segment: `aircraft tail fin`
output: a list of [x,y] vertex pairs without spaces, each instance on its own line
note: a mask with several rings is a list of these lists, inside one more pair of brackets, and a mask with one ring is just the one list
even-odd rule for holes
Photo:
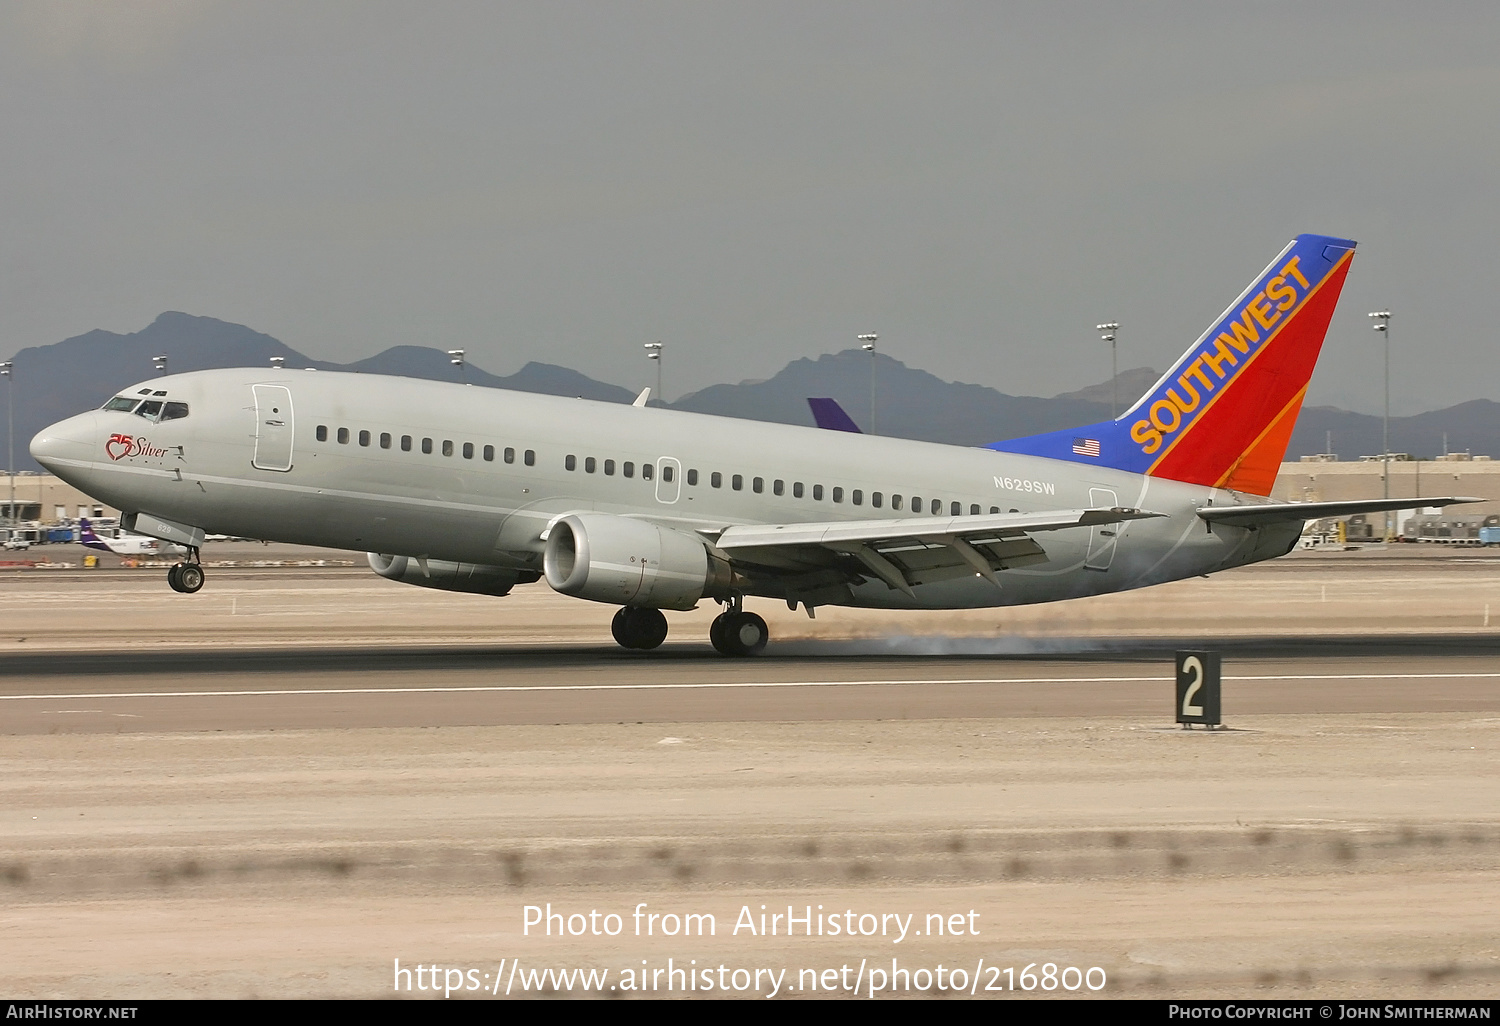
[[817,427],[822,429],[858,433],[862,433],[858,426],[837,401],[832,398],[814,398],[810,397],[806,400],[809,405]]
[[79,524],[79,541],[83,546],[108,551],[108,548],[95,532],[88,519],[80,517]]
[[1298,235],[1142,398],[1117,419],[1074,429],[994,443],[987,448],[1105,466],[1158,477],[1264,495],[1271,492],[1357,244],[1350,240],[1316,235]]

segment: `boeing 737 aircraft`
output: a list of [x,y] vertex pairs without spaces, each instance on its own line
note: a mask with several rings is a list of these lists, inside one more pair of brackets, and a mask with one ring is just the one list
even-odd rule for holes
[[[176,590],[195,593],[204,583],[198,552],[207,532],[366,551],[377,574],[406,584],[499,596],[541,578],[562,594],[614,605],[613,635],[624,648],[654,649],[668,633],[663,610],[688,610],[706,597],[726,607],[709,630],[714,648],[727,655],[754,655],[768,642],[765,621],[743,607],[746,596],[772,597],[807,610],[835,605],[930,610],[1034,603],[1121,591],[1236,567],[1287,553],[1308,519],[1410,506],[1411,499],[1283,504],[1268,499],[1356,245],[1348,240],[1304,234],[1291,242],[1149,392],[1118,419],[1077,429],[970,448],[539,395],[393,377],[262,368],[192,372],[140,382],[91,411],[49,426],[31,441],[32,456],[65,481],[122,511],[125,528],[186,546],[191,556],[167,575]],[[1475,500],[1437,497],[1423,506]]]

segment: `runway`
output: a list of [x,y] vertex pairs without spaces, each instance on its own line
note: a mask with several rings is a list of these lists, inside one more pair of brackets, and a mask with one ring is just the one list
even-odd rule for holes
[[[14,571],[0,582],[0,719],[5,737],[0,814],[0,931],[10,952],[0,982],[13,996],[390,996],[393,959],[495,972],[498,961],[620,970],[666,959],[793,971],[900,958],[912,966],[1051,963],[1105,971],[1104,996],[1493,996],[1500,987],[1500,786],[1500,630],[1482,625],[1488,601],[1500,615],[1500,573],[1483,557],[1367,558],[1364,553],[1268,566],[1103,601],[911,618],[824,609],[817,620],[766,607],[775,640],[763,659],[723,660],[703,640],[709,610],[673,616],[670,642],[656,654],[625,653],[606,641],[608,609],[533,590],[496,601],[404,588],[352,569],[219,570],[199,597],[167,593],[154,571]],[[977,933],[907,938],[754,937],[728,931],[742,909],[762,906],[975,916]],[[639,905],[718,917],[713,937],[537,937],[522,930],[527,905],[627,914]],[[1183,731],[1173,725],[1172,651],[1208,647],[1223,653],[1225,732]]]

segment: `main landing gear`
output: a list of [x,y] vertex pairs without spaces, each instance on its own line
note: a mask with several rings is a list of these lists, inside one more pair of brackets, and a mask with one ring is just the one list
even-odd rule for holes
[[623,607],[615,614],[611,626],[613,637],[622,647],[635,650],[650,650],[659,647],[667,636],[668,628],[666,619],[659,609],[635,607]]
[[714,648],[724,656],[739,657],[757,655],[765,648],[769,636],[768,627],[761,617],[743,609],[743,597],[736,595],[726,605],[726,610],[713,620],[710,627],[710,640]]
[[[727,602],[725,611],[713,620],[710,627],[710,639],[715,650],[725,656],[740,657],[757,655],[765,648],[769,637],[768,626],[759,615],[743,610],[743,596],[734,596]],[[654,649],[662,644],[668,633],[667,621],[659,609],[624,606],[616,612],[611,625],[613,637],[624,648],[642,651]],[[188,568],[193,564],[179,564],[179,568]],[[198,582],[201,587],[201,569]]]
[[198,592],[203,586],[205,578],[198,548],[189,548],[189,561],[175,564],[168,571],[167,579],[170,587],[179,593],[190,594]]

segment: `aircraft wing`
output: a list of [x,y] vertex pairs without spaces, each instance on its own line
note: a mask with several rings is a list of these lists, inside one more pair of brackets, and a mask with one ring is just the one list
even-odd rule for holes
[[872,576],[909,595],[915,585],[977,573],[998,585],[997,571],[1047,561],[1048,556],[1032,534],[1071,528],[1113,524],[1165,515],[1124,507],[1041,512],[834,522],[731,526],[718,535],[717,548],[753,575],[757,572],[778,576],[841,569],[840,578]]
[[1429,507],[1440,507],[1455,504],[1490,501],[1472,497],[1403,498],[1294,503],[1277,503],[1237,506],[1213,506],[1198,508],[1197,515],[1211,524],[1220,523],[1232,526],[1246,527],[1299,521],[1303,522],[1362,513]]

